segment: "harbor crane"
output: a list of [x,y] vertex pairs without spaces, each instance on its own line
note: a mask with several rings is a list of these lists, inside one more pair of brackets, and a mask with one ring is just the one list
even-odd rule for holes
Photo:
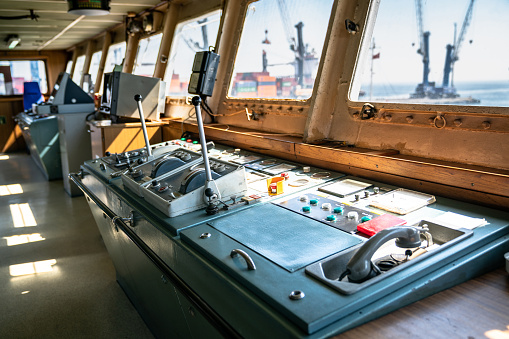
[[444,96],[451,97],[455,97],[457,96],[453,81],[454,63],[459,60],[459,54],[460,48],[464,40],[466,32],[470,24],[472,16],[474,4],[475,0],[471,0],[467,10],[458,38],[456,40],[456,24],[455,26],[454,41],[454,45],[448,44],[446,47],[446,58],[445,62],[442,86],[443,88]]

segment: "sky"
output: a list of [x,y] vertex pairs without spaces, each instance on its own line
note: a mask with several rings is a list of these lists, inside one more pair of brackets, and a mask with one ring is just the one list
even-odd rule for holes
[[[267,52],[268,71],[275,76],[295,75],[294,65],[281,65],[295,60],[295,53],[291,51],[287,36],[291,35],[297,37],[297,30],[294,26],[301,21],[304,25],[302,29],[304,44],[308,44],[308,51],[315,50],[319,60],[331,12],[333,0],[284,0],[287,9],[285,17],[289,24],[289,29],[284,29],[283,18],[276,0],[266,1],[261,0],[250,5],[248,9],[236,60],[234,74],[238,72],[262,72],[262,49]],[[266,37],[271,44],[262,44]]]
[[[459,58],[454,67],[454,83],[476,81],[509,81],[509,45],[508,41],[509,29],[509,0],[477,0],[474,4],[473,14],[459,53]],[[416,53],[419,46],[419,37],[416,18],[415,2],[408,0],[382,0],[377,15],[375,27],[372,36],[375,41],[375,54],[380,52],[380,58],[374,61],[374,83],[388,82],[397,83],[411,82],[418,83],[422,81],[423,71],[422,56]],[[430,31],[430,71],[429,80],[441,85],[445,60],[446,45],[454,42],[454,23],[457,23],[457,35],[459,35],[470,0],[445,1],[441,0],[423,0],[423,31]],[[363,80],[369,78],[369,60],[365,65]]]

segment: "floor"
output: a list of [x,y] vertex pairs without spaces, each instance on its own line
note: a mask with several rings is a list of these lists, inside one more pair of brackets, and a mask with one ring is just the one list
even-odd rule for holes
[[116,281],[114,269],[89,208],[83,196],[72,198],[65,193],[62,180],[46,181],[41,171],[28,154],[0,154],[0,284],[0,338],[154,338]]

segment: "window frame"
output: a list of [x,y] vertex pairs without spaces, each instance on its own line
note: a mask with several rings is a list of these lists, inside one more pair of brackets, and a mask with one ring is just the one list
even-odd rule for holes
[[[44,68],[46,75],[46,87],[47,91],[45,92],[40,91],[43,96],[47,96],[51,93],[52,87],[50,89],[49,80],[48,58],[44,56],[38,57],[29,56],[25,57],[10,57],[2,56],[1,58],[0,56],[0,61],[42,61],[44,64]],[[15,97],[19,97],[24,95],[22,94],[13,94],[11,95],[0,95],[0,98]]]
[[[356,73],[370,55],[370,47],[380,1],[370,0],[367,10],[361,11],[359,20],[360,34],[349,41],[349,48],[357,50],[357,54],[353,60],[346,59],[344,78],[351,79],[345,97],[350,117],[364,124],[373,123],[396,125],[396,124],[423,127],[429,127],[453,129],[484,131],[506,131],[509,117],[509,107],[493,106],[450,104],[439,104],[382,102],[374,100],[351,100],[351,93],[360,89],[362,77],[355,78]],[[375,117],[364,119],[363,108],[366,103],[374,105],[376,113]]]
[[161,40],[157,49],[158,53],[156,54],[154,66],[151,77],[153,77],[157,64],[158,61],[157,56],[161,47],[161,45],[163,41],[164,36],[163,32],[155,32],[155,33],[142,37],[139,39],[137,49],[136,55],[134,60],[132,74],[136,76],[135,72],[138,59],[140,51],[140,44],[142,40],[151,39],[159,35],[161,36]]

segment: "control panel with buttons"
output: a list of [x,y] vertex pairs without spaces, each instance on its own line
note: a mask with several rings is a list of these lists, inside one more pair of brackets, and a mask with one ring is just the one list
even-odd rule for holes
[[357,224],[370,220],[379,215],[371,211],[356,207],[325,197],[312,193],[306,193],[296,197],[276,203],[285,208],[310,218],[327,224],[333,227],[349,233],[357,233]]

